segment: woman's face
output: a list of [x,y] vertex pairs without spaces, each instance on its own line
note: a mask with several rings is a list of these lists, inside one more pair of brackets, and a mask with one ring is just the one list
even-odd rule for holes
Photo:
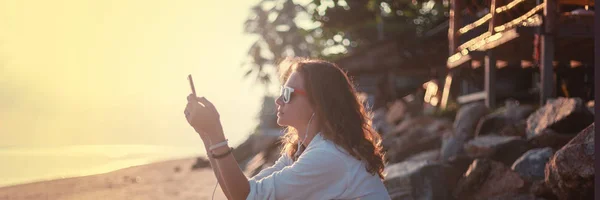
[[[302,126],[306,126],[311,117],[313,113],[313,109],[309,102],[307,94],[302,94],[299,92],[293,92],[290,97],[290,101],[288,103],[284,103],[283,98],[281,95],[274,102],[278,105],[277,119],[277,123],[281,126],[291,126],[297,129],[297,127]],[[297,72],[293,72],[290,76],[284,86],[290,87],[296,90],[301,90],[306,91],[304,84],[304,78]]]

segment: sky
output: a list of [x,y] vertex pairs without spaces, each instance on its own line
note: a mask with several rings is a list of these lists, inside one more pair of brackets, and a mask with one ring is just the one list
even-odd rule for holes
[[243,24],[256,0],[217,1],[195,0],[160,1],[126,0],[66,0],[44,1],[22,0],[0,0],[0,138],[0,147],[45,147],[79,145],[119,145],[126,144],[201,147],[202,141],[185,120],[183,112],[190,89],[186,77],[191,73],[194,78],[197,93],[213,102],[219,111],[226,135],[234,145],[241,143],[254,128],[264,92],[261,86],[254,84],[253,80],[241,78],[245,71],[240,66],[254,37],[243,34]]

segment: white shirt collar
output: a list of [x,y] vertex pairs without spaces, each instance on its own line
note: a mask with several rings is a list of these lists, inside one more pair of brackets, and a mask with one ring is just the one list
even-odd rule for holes
[[312,139],[311,141],[305,149],[305,150],[311,147],[312,146],[317,145],[315,144],[319,143],[324,140],[324,139],[321,132],[318,132]]

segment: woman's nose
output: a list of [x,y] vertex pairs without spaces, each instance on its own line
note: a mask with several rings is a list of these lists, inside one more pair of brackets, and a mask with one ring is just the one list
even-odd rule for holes
[[282,96],[280,96],[276,98],[275,101],[276,104],[282,106],[283,104]]

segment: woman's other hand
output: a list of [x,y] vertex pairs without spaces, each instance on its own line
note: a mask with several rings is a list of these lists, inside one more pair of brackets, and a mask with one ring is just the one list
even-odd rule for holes
[[184,111],[185,116],[189,124],[194,128],[197,133],[199,133],[202,139],[217,139],[214,137],[222,137],[223,133],[222,126],[220,120],[220,116],[218,112],[212,103],[203,97],[196,97],[191,93],[187,98],[188,102],[186,107]]

